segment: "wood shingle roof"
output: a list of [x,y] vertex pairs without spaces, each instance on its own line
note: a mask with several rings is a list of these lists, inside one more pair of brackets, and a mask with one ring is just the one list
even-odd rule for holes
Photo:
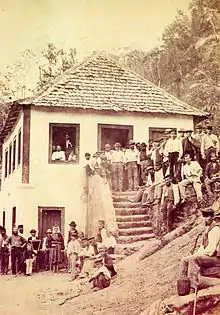
[[103,54],[94,54],[79,65],[68,70],[50,87],[42,93],[36,97],[18,102],[20,105],[27,105],[53,107],[62,107],[80,109],[100,110],[119,112],[159,113],[178,114],[198,116],[205,116],[209,114],[179,100],[140,76],[122,68],[116,61]]

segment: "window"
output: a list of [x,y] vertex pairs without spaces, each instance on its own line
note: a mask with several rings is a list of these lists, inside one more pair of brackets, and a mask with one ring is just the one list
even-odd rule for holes
[[20,165],[21,159],[21,129],[18,134],[18,155],[17,159],[18,165]]
[[4,177],[7,178],[8,174],[8,150],[6,150],[5,153],[5,168]]
[[14,171],[15,170],[16,160],[16,137],[13,141],[13,151],[12,166],[12,170]]
[[5,227],[6,214],[4,210],[3,212],[2,223],[3,227]]
[[12,142],[9,146],[9,171],[8,172],[10,176],[12,169]]
[[50,133],[49,158],[49,162],[56,163],[77,163],[79,160],[79,125],[73,124],[50,124]]
[[172,129],[176,130],[176,128],[158,128],[150,127],[149,130],[149,140],[154,140],[159,139],[164,137],[164,133],[166,129]]
[[16,227],[16,207],[13,207],[12,210],[12,230],[15,225]]

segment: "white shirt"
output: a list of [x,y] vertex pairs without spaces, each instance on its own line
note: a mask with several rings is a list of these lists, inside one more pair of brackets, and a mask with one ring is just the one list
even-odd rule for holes
[[52,160],[55,161],[56,160],[65,161],[65,155],[64,151],[56,151],[54,152],[53,152],[52,156]]
[[170,155],[168,154],[170,153],[177,152],[179,153],[179,157],[181,157],[183,153],[182,142],[182,141],[177,138],[173,139],[169,138],[171,139],[168,139],[165,145],[164,154],[166,156]]
[[116,245],[117,244],[116,241],[115,237],[112,235],[111,236],[104,238],[102,244],[104,244],[107,248],[112,247],[114,248]]
[[184,174],[186,178],[192,180],[190,179],[194,178],[198,180],[200,180],[200,178],[202,174],[202,169],[200,165],[197,161],[191,161],[190,164],[185,164],[183,167],[183,174]]
[[72,240],[68,243],[67,252],[68,257],[71,254],[76,253],[74,254],[79,254],[81,250],[81,247],[79,242],[76,238],[76,240]]
[[131,162],[137,162],[138,160],[139,151],[136,149],[133,150],[129,149],[128,149],[125,154],[125,161],[126,163]]
[[205,155],[205,151],[209,148],[211,147],[215,147],[218,154],[219,150],[219,140],[217,136],[213,134],[209,135],[208,136],[207,134],[202,137],[201,148],[201,153],[203,157]]
[[120,162],[124,163],[125,159],[125,153],[124,155],[123,151],[119,150],[121,151],[113,151],[111,155],[111,163],[116,163]]
[[216,226],[212,228],[208,234],[208,244],[205,249],[202,244],[197,252],[203,254],[210,256],[213,256],[215,252],[220,250],[220,228],[217,226]]
[[106,279],[110,280],[111,278],[111,274],[107,268],[108,267],[102,266],[101,267],[97,269],[93,269],[90,274],[90,275],[92,278],[96,278],[100,273],[104,273],[103,274],[106,278]]

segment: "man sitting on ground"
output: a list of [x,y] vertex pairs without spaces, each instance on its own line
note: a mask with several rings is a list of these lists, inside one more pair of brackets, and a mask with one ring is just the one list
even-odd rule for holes
[[105,246],[103,246],[99,248],[99,253],[102,258],[103,262],[103,265],[108,269],[111,274],[111,277],[113,277],[117,275],[117,272],[115,270],[112,257],[111,256],[107,254],[107,250]]
[[220,182],[220,164],[218,160],[217,162],[217,157],[215,153],[211,153],[210,156],[210,161],[207,165],[205,171],[205,180],[204,182],[208,193],[211,198],[213,195],[213,190],[212,192],[213,186],[216,182]]
[[95,264],[95,268],[91,271],[90,276],[90,280],[88,281],[93,283],[93,289],[97,290],[101,290],[110,286],[111,276],[110,272],[109,271],[106,266],[103,265],[102,257],[97,257],[94,262]]
[[197,161],[192,161],[190,155],[191,154],[186,154],[184,158],[186,164],[183,167],[183,175],[186,178],[179,183],[180,194],[182,202],[182,203],[186,201],[186,187],[190,184],[192,184],[195,190],[198,202],[202,202],[201,180],[202,173],[202,169]]

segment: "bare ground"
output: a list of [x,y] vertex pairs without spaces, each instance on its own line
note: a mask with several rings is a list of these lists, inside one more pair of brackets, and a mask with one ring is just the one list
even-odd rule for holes
[[[74,314],[87,315],[121,315],[130,314],[137,315],[153,302],[160,298],[164,298],[176,293],[176,281],[178,274],[178,269],[180,258],[184,255],[188,254],[192,247],[196,236],[195,230],[180,237],[156,253],[141,262],[137,262],[137,253],[125,259],[118,264],[118,276],[109,288],[98,292],[92,292],[88,283],[79,283],[79,281],[69,282],[69,278],[67,274],[59,274],[55,275],[48,272],[36,274],[29,278],[22,276],[14,278],[10,276],[4,276],[0,277],[0,286],[1,290],[0,299],[0,315],[16,315],[20,314],[39,315],[70,315]],[[80,296],[67,301],[61,306],[59,304],[69,297],[75,296],[80,293]]]

